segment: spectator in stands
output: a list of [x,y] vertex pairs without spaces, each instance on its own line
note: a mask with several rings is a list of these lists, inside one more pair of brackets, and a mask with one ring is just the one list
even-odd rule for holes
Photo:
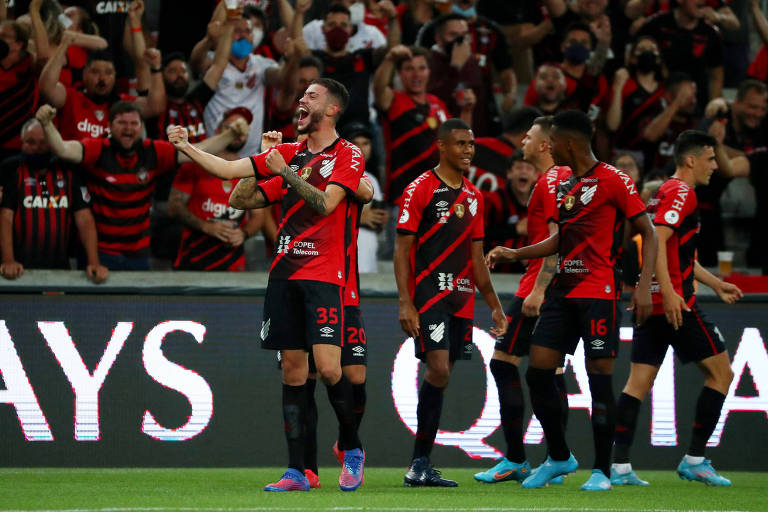
[[642,150],[644,155],[645,170],[658,169],[664,169],[672,160],[674,149],[674,142],[679,134],[688,129],[694,128],[698,120],[695,114],[697,110],[697,103],[696,84],[689,75],[682,73],[673,73],[668,77],[661,101],[645,111],[637,122],[641,136],[637,145],[632,145],[623,149]]
[[290,76],[296,72],[301,55],[297,52],[293,52],[287,61],[279,65],[275,61],[252,53],[253,45],[252,24],[250,20],[241,18],[228,22],[233,24],[233,42],[229,47],[224,49],[227,54],[228,62],[220,78],[215,84],[215,93],[206,106],[204,113],[204,118],[207,132],[213,132],[220,123],[224,113],[238,106],[244,106],[254,113],[248,140],[240,152],[241,157],[259,153],[264,122],[265,86],[281,88],[286,86]]
[[495,137],[479,137],[475,139],[475,154],[470,168],[469,179],[478,189],[494,191],[505,186],[507,170],[510,158],[516,150],[522,148],[522,141],[536,118],[542,115],[539,110],[531,107],[521,107],[502,117],[503,127],[501,134]]
[[[350,35],[347,42],[347,51],[352,52],[363,49],[378,49],[388,45],[387,38],[377,27],[364,23],[364,12],[365,8],[362,2],[357,2],[353,0],[333,0],[328,9],[336,5],[345,7],[350,14]],[[328,44],[325,31],[325,16],[321,19],[315,19],[306,23],[303,28],[303,36],[310,51],[323,50]],[[390,45],[394,46],[400,42],[398,41]]]
[[373,188],[373,200],[363,206],[361,212],[357,246],[358,250],[358,269],[360,273],[373,273],[378,272],[377,260],[378,244],[378,235],[385,227],[389,219],[389,213],[383,201],[384,196],[380,185],[374,174],[367,170],[377,167],[373,161],[372,140],[372,133],[366,124],[353,123],[341,128],[341,136],[359,147],[364,158],[366,170],[364,174],[368,177]]
[[701,5],[701,0],[679,0],[675,8],[667,12],[661,12],[649,17],[637,35],[649,35],[657,41],[667,68],[674,71],[688,73],[696,84],[698,105],[703,108],[710,98],[716,98],[722,96],[723,78],[722,44],[720,33],[705,20],[705,10]]
[[[242,211],[229,206],[229,196],[239,180],[223,180],[209,174],[192,161],[181,165],[174,179],[168,203],[169,215],[177,219],[184,226],[178,254],[173,266],[177,270],[206,270],[245,271],[244,242],[261,229],[264,214],[262,210]],[[252,114],[242,106],[226,112],[216,134],[224,133],[239,118],[248,126],[252,121]],[[245,138],[238,137],[216,155],[226,160],[239,160],[238,152],[245,143]]]
[[[118,93],[115,86],[116,76],[111,54],[99,51],[90,52],[83,76],[84,90],[80,91],[72,88],[67,88],[59,79],[63,67],[66,61],[67,50],[74,41],[74,36],[65,33],[59,46],[42,71],[40,77],[40,91],[44,98],[54,107],[61,110],[59,124],[63,137],[67,139],[98,138],[108,134],[109,122],[108,113],[111,105],[118,101],[132,98]],[[160,69],[160,53],[156,50],[147,56],[152,59],[152,65],[158,72],[152,73],[152,82],[147,96],[135,98],[136,104],[143,116],[152,117],[159,114],[165,106],[165,96]]]
[[0,164],[0,183],[4,183],[0,213],[0,251],[2,255],[0,274],[7,279],[19,278],[26,268],[70,269],[68,251],[72,225],[76,226],[87,255],[86,275],[95,283],[101,283],[108,278],[108,269],[100,264],[97,247],[97,234],[94,219],[89,207],[90,197],[77,172],[69,165],[51,156],[50,149],[40,124],[35,118],[26,121],[21,130],[22,147],[20,155],[11,158]]
[[398,6],[399,18],[401,30],[401,39],[403,44],[408,46],[416,44],[418,34],[421,28],[438,17],[441,13],[435,5],[434,0],[407,0]]
[[[733,160],[732,171],[729,175],[720,170],[713,175],[708,185],[697,187],[696,191],[698,199],[702,225],[700,236],[702,242],[699,246],[699,258],[702,264],[713,266],[717,264],[716,251],[724,249],[724,236],[721,216],[720,199],[732,177],[751,176],[752,181],[758,191],[764,190],[760,185],[767,185],[764,170],[768,162],[768,124],[766,120],[766,110],[768,106],[768,87],[765,83],[750,78],[741,84],[731,105],[722,99],[713,100],[706,110],[706,117],[699,127],[720,139],[730,157],[744,156],[741,160]],[[766,205],[761,193],[756,194],[757,209],[756,222],[753,226],[752,238],[747,255],[749,264],[763,267],[765,261],[761,252],[765,248],[764,235],[761,224]],[[722,136],[717,135],[718,128],[722,129]]]
[[[485,252],[490,251],[493,247],[500,246],[511,248],[518,248],[527,245],[527,207],[529,197],[538,178],[538,174],[534,165],[525,160],[521,151],[516,151],[510,158],[506,166],[506,184],[493,192],[484,192],[485,224]],[[494,270],[498,272],[524,272],[524,265],[520,263],[497,266]]]
[[560,67],[552,63],[545,63],[538,68],[535,76],[526,96],[525,104],[536,108],[546,115],[552,115],[562,110],[566,110],[570,107],[565,104],[567,89],[567,83],[565,74]]
[[[430,49],[429,59],[430,75],[428,91],[444,101],[451,117],[460,117],[464,104],[465,90],[472,90],[476,100],[472,114],[472,128],[475,136],[488,136],[499,132],[501,125],[492,90],[492,82],[486,79],[484,71],[487,57],[472,52],[473,39],[470,34],[467,19],[462,15],[453,13],[439,17],[434,23],[435,37],[436,44]],[[510,67],[509,71],[514,77],[514,72]]]
[[[479,64],[483,74],[482,78],[487,87],[492,87],[498,82],[502,95],[501,111],[507,113],[513,109],[517,100],[517,81],[505,35],[497,23],[491,19],[478,14],[476,4],[478,0],[454,0],[453,5],[453,12],[465,18],[468,24],[472,55],[479,55]],[[442,17],[424,26],[417,40],[417,45],[427,48],[432,47],[435,42],[435,27],[440,24]],[[492,110],[494,114],[495,127],[500,129],[500,121],[494,99],[492,95],[488,97],[493,101]]]
[[[389,51],[375,73],[373,83],[375,103],[380,112],[383,125],[386,155],[386,197],[390,204],[395,204],[408,184],[426,170],[436,166],[439,161],[437,146],[437,133],[439,125],[449,117],[445,104],[440,98],[427,92],[430,71],[427,51],[420,47],[406,47],[399,44]],[[395,68],[403,88],[402,92],[394,90],[390,84]]]
[[[97,139],[64,140],[52,122],[57,110],[46,104],[38,110],[37,115],[54,155],[68,162],[82,165],[89,191],[93,199],[93,208],[99,239],[99,257],[102,263],[112,270],[149,270],[149,213],[156,175],[175,171],[178,163],[189,160],[184,156],[178,156],[169,141],[142,139],[142,121],[139,108],[134,103],[121,101],[114,104],[110,111],[110,137]],[[214,137],[210,137],[199,143],[198,147],[214,152],[220,151],[236,138],[247,134],[247,129],[242,122],[235,122],[226,132]]]
[[640,184],[643,177],[642,169],[636,153],[627,151],[617,154],[612,163],[616,168],[625,172],[633,181],[636,185]]
[[[294,126],[294,116],[298,105],[298,101],[311,82],[322,75],[323,65],[319,59],[311,55],[307,55],[300,60],[298,73],[288,76],[289,82],[285,87],[278,89],[271,98],[270,113],[267,122],[267,131],[274,130],[282,133],[284,143],[296,139],[296,132]],[[298,40],[294,43],[294,51],[304,52],[305,46],[298,49],[295,46],[304,40]]]
[[21,149],[21,127],[25,120],[33,116],[39,101],[39,92],[37,82],[37,72],[35,59],[28,51],[29,32],[20,24],[14,21],[1,21],[0,26],[0,161],[19,153]]
[[[600,26],[599,36],[595,36],[588,25],[581,23],[576,23],[569,26],[564,33],[561,48],[565,57],[559,65],[566,78],[566,86],[565,97],[559,106],[559,110],[572,109],[577,109],[587,113],[593,122],[597,120],[607,93],[608,84],[602,72],[607,46],[606,41],[610,42],[610,27]],[[525,104],[533,106],[538,104],[535,84],[526,93]],[[599,41],[600,52],[592,52],[594,45],[593,40]]]
[[326,40],[325,50],[316,50],[312,53],[323,62],[323,77],[331,78],[340,82],[346,87],[350,95],[350,99],[347,107],[339,121],[340,126],[353,122],[368,123],[370,119],[369,98],[369,90],[372,76],[383,50],[378,52],[374,56],[374,50],[370,48],[359,49],[353,52],[348,49],[348,42],[352,29],[349,9],[339,4],[330,7],[324,19],[323,30]]
[[[740,27],[740,23],[734,12],[729,6],[730,0],[706,0],[706,2],[699,1],[700,7],[701,14],[706,21],[713,25],[717,25],[725,30],[736,30]],[[627,0],[625,7],[625,14],[628,18],[638,21],[632,26],[638,28],[646,21],[647,17],[660,12],[669,12],[676,2],[669,0]],[[633,32],[637,32],[636,28]]]
[[607,112],[605,123],[608,130],[614,134],[613,139],[613,147],[624,149],[637,148],[642,137],[642,126],[640,122],[646,118],[644,114],[649,110],[658,109],[664,93],[663,82],[663,66],[658,46],[651,36],[639,36],[629,49],[628,68],[620,68],[615,74],[610,98],[611,102]]

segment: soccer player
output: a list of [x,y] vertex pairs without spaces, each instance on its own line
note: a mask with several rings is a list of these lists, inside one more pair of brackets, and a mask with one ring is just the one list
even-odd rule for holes
[[541,488],[554,478],[574,471],[579,466],[565,441],[562,406],[555,381],[555,369],[560,366],[565,353],[573,354],[580,337],[583,338],[592,403],[592,423],[595,451],[595,462],[591,477],[581,488],[590,491],[610,490],[611,485],[609,477],[615,420],[615,402],[612,389],[613,362],[618,348],[618,331],[619,327],[617,257],[626,218],[642,236],[644,266],[633,296],[637,324],[642,324],[651,312],[650,282],[656,255],[656,235],[634,184],[626,174],[596,159],[591,150],[593,127],[585,112],[570,110],[554,115],[551,136],[551,151],[554,164],[570,166],[572,173],[559,180],[557,185],[558,231],[543,242],[519,249],[495,248],[486,256],[490,268],[498,262],[544,257],[556,253],[560,255],[559,270],[532,335],[529,368],[526,375],[533,410],[542,425],[549,448],[549,456],[537,471],[523,481],[523,488]]
[[[511,480],[522,481],[530,475],[530,465],[526,457],[523,442],[524,401],[519,369],[522,358],[529,354],[531,334],[540,312],[546,291],[554,276],[557,265],[557,254],[541,259],[531,259],[513,300],[507,307],[506,314],[509,326],[505,335],[497,340],[490,367],[498,389],[502,429],[507,445],[506,456],[501,458],[495,466],[486,471],[475,474],[476,480],[488,483],[494,483]],[[541,175],[532,191],[528,204],[528,245],[541,242],[557,231],[556,186],[571,169],[555,166],[550,151],[550,135],[552,128],[552,116],[537,117],[521,142],[524,160],[532,164]],[[565,421],[569,408],[561,364],[556,371],[556,381]]]
[[[282,217],[275,257],[271,266],[261,332],[262,348],[282,351],[283,401],[284,424],[289,454],[289,468],[278,482],[265,486],[266,491],[309,490],[309,483],[304,473],[304,430],[307,401],[308,351],[312,352],[320,378],[325,382],[330,400],[340,424],[339,449],[346,451],[339,481],[341,490],[355,490],[363,481],[364,454],[357,432],[352,405],[352,386],[341,370],[342,331],[344,327],[343,288],[346,280],[345,247],[346,213],[350,196],[356,191],[363,172],[363,158],[357,147],[338,137],[335,126],[348,101],[349,95],[345,88],[334,80],[323,78],[313,81],[299,102],[298,131],[309,135],[302,143],[280,144],[258,155],[233,161],[226,161],[188,145],[186,129],[177,125],[169,130],[169,140],[207,171],[224,179],[243,178],[233,200],[249,201],[249,207],[260,207],[282,198]],[[278,176],[256,184],[256,176],[273,173]]]
[[680,134],[675,143],[676,173],[663,184],[649,204],[648,211],[656,227],[659,241],[655,270],[655,279],[652,285],[653,313],[646,323],[634,330],[630,376],[618,400],[614,463],[612,467],[611,482],[616,485],[649,485],[632,471],[629,456],[641,403],[650,390],[670,344],[682,363],[694,361],[705,375],[705,382],[697,402],[691,442],[687,453],[677,468],[680,478],[718,486],[730,486],[731,482],[718,474],[704,457],[706,444],[716,425],[733,377],[728,354],[720,330],[705,318],[695,301],[694,279],[712,288],[724,302],[732,304],[743,296],[738,286],[722,281],[703,268],[696,259],[696,248],[700,223],[695,188],[708,183],[717,165],[715,158],[716,139],[704,132],[689,130]]
[[490,330],[493,335],[500,336],[506,331],[507,321],[483,260],[483,207],[481,194],[464,176],[474,155],[474,136],[468,124],[455,118],[444,122],[438,131],[440,162],[437,167],[422,174],[405,189],[397,226],[398,234],[395,245],[394,268],[400,303],[399,319],[404,332],[413,338],[416,356],[427,365],[426,377],[420,389],[417,413],[418,423],[412,463],[404,479],[405,486],[427,486],[456,487],[456,481],[443,479],[430,463],[430,455],[438,429],[444,394],[455,360],[471,359],[475,285],[491,309],[494,326]]

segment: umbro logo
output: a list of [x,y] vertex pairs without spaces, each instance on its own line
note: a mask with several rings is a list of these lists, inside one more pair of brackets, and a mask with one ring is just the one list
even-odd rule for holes
[[[436,325],[430,325],[430,331],[431,329],[430,337],[434,342],[439,343],[443,340],[444,335],[445,331],[445,323],[441,322],[440,324]],[[434,327],[434,329],[431,328]]]
[[262,325],[260,335],[262,340],[266,340],[267,337],[269,333],[269,331],[271,319],[267,319],[267,320],[262,322]]
[[365,349],[362,345],[357,345],[352,348],[353,354],[353,356],[359,357],[363,357],[365,354]]
[[590,342],[593,348],[597,350],[598,349],[602,349],[606,342],[600,339],[595,339]]
[[449,203],[446,201],[441,201],[437,203],[436,202],[436,207],[440,208],[444,208],[448,206]]
[[334,334],[334,329],[327,326],[325,326],[319,330],[321,333],[321,337],[332,337],[333,332]]

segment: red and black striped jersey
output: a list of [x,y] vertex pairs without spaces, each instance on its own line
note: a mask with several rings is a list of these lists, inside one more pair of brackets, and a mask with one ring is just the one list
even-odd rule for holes
[[[668,239],[666,245],[667,264],[670,279],[676,293],[683,297],[689,307],[695,303],[694,276],[694,267],[698,234],[700,226],[696,195],[692,187],[681,180],[673,177],[665,181],[648,204],[648,213],[655,225],[671,228],[674,232]],[[653,314],[665,314],[658,282],[654,279],[651,284],[653,307]]]
[[[558,217],[556,197],[558,184],[572,174],[570,168],[561,166],[553,166],[539,178],[532,192],[528,202],[527,233],[527,245],[532,245],[541,242],[549,237],[549,222],[557,222]],[[528,265],[525,273],[520,282],[516,295],[517,297],[526,298],[532,291],[543,262],[542,258],[528,259]]]
[[81,165],[86,172],[86,182],[92,197],[92,207],[99,237],[99,252],[134,257],[147,255],[149,247],[150,205],[157,175],[176,170],[177,156],[174,146],[166,141],[144,139],[140,148],[127,157],[120,155],[116,148],[120,144],[109,138],[96,139],[83,139],[83,160]]
[[480,137],[475,139],[475,153],[469,173],[470,180],[479,190],[495,190],[504,186],[506,182],[506,173],[510,156],[518,149],[504,136],[498,137]]
[[[223,180],[209,174],[196,164],[189,162],[180,166],[173,181],[172,187],[190,196],[186,206],[192,214],[205,221],[227,223],[234,228],[241,228],[246,218],[245,211],[233,208],[229,204],[229,195],[240,180]],[[245,271],[245,254],[243,246],[233,247],[214,237],[197,230],[184,226],[179,249],[174,265],[176,270],[202,270]]]
[[21,149],[20,133],[22,124],[35,115],[39,101],[39,90],[37,76],[33,68],[32,57],[28,56],[7,70],[0,66],[0,147],[7,149]]
[[647,112],[658,112],[665,91],[661,83],[655,92],[649,92],[637,83],[631,76],[624,85],[621,92],[622,98],[622,116],[621,123],[614,136],[614,146],[623,149],[642,149],[643,143],[643,132],[652,119],[647,116]]
[[444,102],[434,95],[427,94],[427,103],[415,103],[410,96],[402,92],[395,92],[392,104],[388,110],[382,114],[385,145],[387,156],[385,198],[392,203],[397,203],[405,188],[426,168],[432,168],[439,163],[439,153],[437,147],[437,131],[441,123],[449,117]]
[[346,268],[347,270],[343,302],[345,306],[359,306],[360,302],[359,292],[360,286],[358,260],[358,236],[360,228],[360,222],[363,205],[353,199],[348,200],[347,216],[346,214],[347,222],[345,233],[345,240]]
[[398,234],[416,236],[410,256],[411,278],[409,288],[414,305],[420,314],[432,309],[463,318],[473,318],[474,310],[475,280],[473,268],[472,250],[473,242],[484,239],[483,212],[483,199],[481,194],[464,176],[462,186],[456,189],[450,187],[431,169],[420,176],[407,187],[403,195],[397,227]]
[[1,206],[14,211],[13,230],[14,258],[28,268],[44,268],[69,269],[68,249],[74,212],[88,208],[89,196],[87,189],[81,184],[78,174],[61,162],[54,160],[47,171],[33,171],[24,163],[23,156],[10,158],[3,163],[0,172],[4,186]]
[[185,97],[183,103],[176,103],[168,101],[165,111],[158,118],[157,127],[158,131],[157,138],[162,140],[165,136],[167,128],[172,125],[180,125],[188,129],[189,143],[196,143],[203,140],[208,136],[206,132],[203,117],[205,106],[215,93],[202,79]]
[[308,280],[327,282],[344,287],[347,278],[345,237],[348,205],[358,187],[364,168],[362,153],[354,144],[340,138],[318,153],[310,153],[306,142],[281,144],[251,158],[256,177],[265,177],[268,173],[265,161],[270,151],[279,151],[293,171],[310,184],[323,191],[331,184],[339,186],[346,190],[348,196],[328,215],[322,215],[313,208],[291,187],[281,179],[270,179],[260,182],[259,186],[268,202],[282,201],[281,206],[282,217],[278,228],[277,245],[270,271],[270,279]]
[[625,173],[606,163],[599,162],[580,178],[571,172],[567,173],[558,181],[557,192],[559,235],[559,269],[552,291],[568,298],[614,299],[619,291],[617,261],[623,241],[624,219],[633,219],[645,213],[645,206],[640,198],[634,183]]

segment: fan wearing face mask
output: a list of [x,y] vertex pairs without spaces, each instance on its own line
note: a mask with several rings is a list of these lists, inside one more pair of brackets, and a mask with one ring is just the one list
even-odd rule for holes
[[[610,25],[607,29],[598,27],[593,30],[590,26],[584,23],[578,22],[570,25],[565,31],[561,44],[563,59],[558,65],[565,76],[566,82],[565,96],[560,106],[560,110],[575,109],[587,113],[591,121],[596,121],[606,97],[608,86],[605,76],[599,72],[595,72],[592,59],[594,55],[593,49],[597,44],[605,46],[605,40],[610,41]],[[524,104],[531,106],[538,106],[539,98],[533,80],[525,96]]]
[[645,117],[643,113],[658,107],[664,92],[663,81],[663,64],[658,45],[652,37],[644,36],[637,39],[629,50],[627,58],[628,68],[621,68],[615,73],[610,105],[606,117],[606,126],[614,135],[614,147],[624,149],[633,149],[637,143],[638,135],[643,127],[639,124]]

